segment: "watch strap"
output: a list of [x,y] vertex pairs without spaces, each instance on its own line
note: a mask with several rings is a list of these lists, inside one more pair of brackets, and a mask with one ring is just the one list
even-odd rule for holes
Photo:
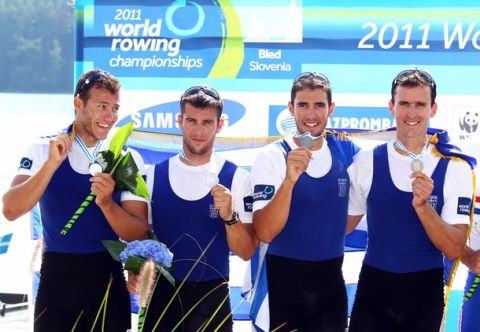
[[230,226],[238,222],[239,219],[237,218],[239,217],[237,212],[235,211],[233,211],[232,214],[232,218],[229,220],[224,220],[224,224],[225,224],[229,226]]

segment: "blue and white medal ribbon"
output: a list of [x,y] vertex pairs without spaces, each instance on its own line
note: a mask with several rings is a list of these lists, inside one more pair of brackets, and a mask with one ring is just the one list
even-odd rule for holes
[[412,160],[411,165],[411,169],[413,172],[422,171],[423,169],[423,164],[422,160],[425,152],[427,148],[428,144],[425,144],[423,149],[421,153],[417,155],[408,150],[400,140],[396,139],[394,142],[394,146],[401,150],[402,151],[408,154],[408,155]]
[[93,150],[93,153],[90,153],[87,147],[81,138],[77,135],[75,135],[75,141],[78,143],[84,154],[87,158],[89,162],[89,171],[92,176],[93,176],[97,173],[101,173],[103,172],[103,168],[100,164],[95,162],[96,161],[96,157],[99,151],[102,144],[102,141],[98,140]]
[[212,189],[215,185],[219,184],[219,178],[217,174],[217,166],[213,153],[213,151],[209,162],[210,166],[210,170],[207,169],[201,165],[198,164],[189,159],[184,152],[185,151],[181,151],[179,155],[180,155],[180,157],[190,162],[196,166],[200,167],[200,168],[205,171],[209,173],[206,179],[206,184]]

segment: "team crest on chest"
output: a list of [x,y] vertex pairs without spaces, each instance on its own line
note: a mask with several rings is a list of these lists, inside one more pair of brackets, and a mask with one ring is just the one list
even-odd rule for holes
[[215,206],[214,204],[210,204],[209,207],[209,217],[212,218],[218,218],[219,216],[219,211]]
[[338,196],[341,198],[345,197],[347,194],[347,179],[345,178],[338,178]]
[[431,205],[433,209],[436,209],[438,201],[438,196],[436,195],[431,195],[428,199],[429,204]]

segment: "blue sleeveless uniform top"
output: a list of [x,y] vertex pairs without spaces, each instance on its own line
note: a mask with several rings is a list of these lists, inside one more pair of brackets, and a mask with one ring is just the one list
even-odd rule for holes
[[[364,261],[368,265],[391,272],[400,273],[406,273],[443,267],[443,255],[433,244],[428,237],[412,205],[413,193],[399,190],[394,184],[391,177],[388,160],[387,144],[382,144],[374,149],[373,160],[373,174],[372,185],[367,200],[368,245]],[[435,184],[434,189],[429,199],[431,204],[440,216],[444,201],[443,192],[445,175],[449,160],[441,157],[431,177]]]
[[[268,253],[278,256],[309,261],[320,261],[343,256],[346,225],[347,218],[350,180],[347,170],[352,161],[353,156],[356,152],[355,146],[349,141],[342,141],[329,139],[328,144],[332,157],[332,166],[325,176],[317,178],[312,177],[305,172],[300,176],[293,190],[289,216],[285,227],[269,245]],[[281,144],[287,153],[291,150],[286,142],[282,140]]]
[[[154,184],[152,195],[151,207],[153,230],[158,239],[169,247],[173,254],[174,269],[172,274],[175,279],[183,280],[197,260],[199,262],[186,280],[190,281],[204,281],[229,277],[229,255],[230,251],[227,243],[225,226],[217,210],[214,206],[213,198],[209,192],[201,199],[194,201],[184,200],[175,194],[170,184],[168,171],[170,159],[155,165],[154,178]],[[219,174],[219,183],[231,190],[232,181],[237,166],[226,160]],[[199,259],[203,251],[211,240],[214,240],[203,257]]]
[[[40,211],[43,228],[45,251],[50,252],[73,253],[90,253],[106,251],[106,249],[101,242],[101,240],[118,240],[119,238],[112,229],[99,207],[92,201],[70,230],[65,236],[60,234],[63,227],[71,218],[91,191],[90,174],[79,174],[73,170],[67,157],[56,171],[39,202],[40,204]],[[116,203],[120,203],[120,193],[115,191],[112,197]]]

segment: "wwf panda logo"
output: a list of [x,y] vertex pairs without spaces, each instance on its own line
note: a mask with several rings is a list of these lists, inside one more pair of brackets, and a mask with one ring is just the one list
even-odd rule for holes
[[460,129],[466,133],[470,134],[476,131],[478,127],[479,121],[479,113],[477,112],[467,111],[461,118],[460,116],[459,123]]

